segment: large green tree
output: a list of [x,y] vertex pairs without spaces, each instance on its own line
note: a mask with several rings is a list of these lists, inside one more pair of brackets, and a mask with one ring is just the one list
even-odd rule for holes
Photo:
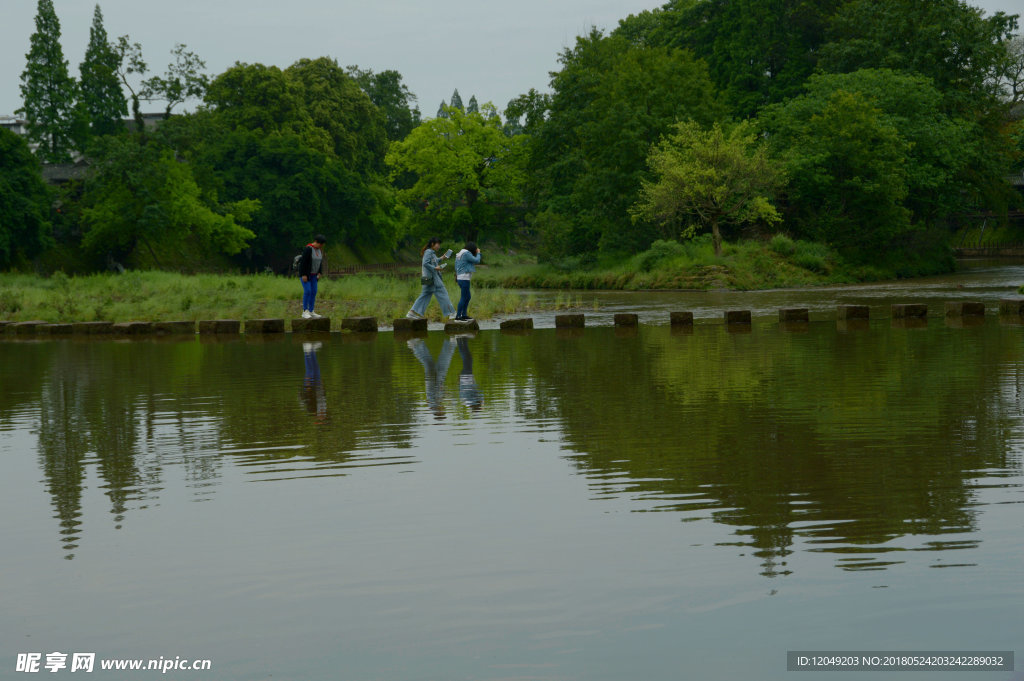
[[331,243],[345,243],[357,250],[388,249],[397,243],[398,227],[394,198],[382,172],[385,143],[384,116],[357,85],[332,59],[302,60],[286,70],[255,64],[237,64],[212,80],[206,96],[207,110],[181,121],[169,120],[164,134],[177,134],[182,152],[203,172],[202,183],[217,187],[225,200],[258,199],[262,207],[248,226],[257,234],[245,254],[247,267],[285,268],[297,249],[318,232],[327,235]]
[[816,68],[819,47],[828,39],[826,32],[833,15],[848,0],[671,0],[660,13],[623,23],[618,32],[636,35],[641,27],[649,42],[690,49],[707,63],[712,80],[728,102],[733,116],[750,117],[766,104],[780,101],[797,93],[802,83]]
[[562,69],[552,76],[550,105],[543,117],[535,110],[536,132],[531,135],[530,192],[539,207],[535,223],[550,254],[581,253],[602,247],[616,251],[645,249],[658,234],[648,225],[630,221],[629,211],[648,172],[646,161],[650,149],[677,121],[691,119],[708,126],[723,113],[704,65],[687,51],[661,47],[637,47],[621,36],[604,36],[596,29],[561,54]]
[[422,226],[476,240],[483,236],[497,236],[496,232],[508,226],[510,216],[518,211],[524,179],[523,138],[506,136],[491,104],[485,104],[478,113],[467,113],[452,107],[447,108],[447,117],[426,121],[412,131],[404,140],[393,143],[385,159],[394,174],[411,173],[417,178],[412,186],[398,192],[399,199],[414,208]]
[[652,152],[648,161],[655,179],[643,183],[640,199],[632,211],[635,218],[650,221],[662,227],[666,238],[692,237],[700,226],[712,232],[715,255],[721,255],[722,227],[738,227],[755,223],[775,224],[782,219],[772,203],[773,194],[784,184],[784,174],[779,164],[768,157],[766,146],[758,141],[753,124],[741,123],[726,131],[716,123],[709,130],[692,121],[681,123]]
[[26,55],[27,63],[21,77],[21,92],[24,106],[17,112],[23,113],[28,123],[28,138],[38,144],[36,153],[44,162],[57,163],[70,161],[74,149],[73,132],[76,120],[76,103],[77,84],[70,75],[60,42],[61,30],[52,0],[39,0],[35,23],[36,29],[30,39],[30,52]]
[[103,22],[103,17],[100,7],[96,4],[89,40],[84,59],[80,66],[80,82],[81,102],[85,109],[89,123],[89,127],[91,135],[102,135],[118,133],[124,130],[123,118],[128,114],[127,103],[118,74],[121,65],[119,53],[109,41]]
[[416,104],[416,97],[402,81],[401,73],[394,70],[387,70],[376,73],[369,69],[363,70],[356,66],[348,66],[347,71],[384,115],[386,120],[385,129],[387,137],[391,141],[404,139],[420,122],[420,112]]
[[183,264],[184,260],[205,254],[235,254],[242,250],[255,235],[244,226],[258,207],[258,203],[249,199],[221,204],[214,192],[201,189],[189,164],[177,159],[173,150],[157,141],[133,137],[107,137],[99,140],[84,191],[82,217],[84,232],[81,247],[97,261],[108,256],[137,265],[164,267]]
[[878,256],[898,238],[912,230],[911,211],[903,205],[908,195],[908,158],[912,146],[900,133],[891,117],[887,116],[869,95],[836,88],[819,98],[801,97],[779,106],[768,118],[771,141],[785,158],[788,173],[789,225],[803,236],[835,246],[849,258],[865,260]]
[[50,193],[42,178],[38,159],[32,155],[27,143],[22,137],[5,129],[0,128],[0,268],[7,268],[20,258],[32,258],[52,243],[49,217],[51,200]]

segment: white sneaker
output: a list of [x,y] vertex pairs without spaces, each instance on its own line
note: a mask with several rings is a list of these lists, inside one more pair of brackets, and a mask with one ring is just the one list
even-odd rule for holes
[[323,317],[319,314],[312,311],[310,311],[310,314],[311,318],[318,319]]
[[418,313],[413,310],[411,310],[407,313],[406,318],[415,320],[418,319],[424,319],[424,316]]
[[303,310],[302,315],[301,315],[303,319],[308,319],[312,318],[312,314],[311,312],[307,310]]

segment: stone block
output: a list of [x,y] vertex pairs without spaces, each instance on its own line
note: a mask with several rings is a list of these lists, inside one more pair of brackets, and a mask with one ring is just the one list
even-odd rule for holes
[[1013,298],[1011,299],[1003,299],[999,301],[999,314],[1009,316],[1024,316],[1024,298]]
[[534,322],[532,318],[519,318],[515,319],[503,320],[500,324],[500,330],[504,331],[519,330],[532,330],[534,327]]
[[474,319],[466,322],[457,322],[449,321],[445,323],[444,329],[446,333],[459,333],[475,331],[479,331],[480,329],[478,322]]
[[107,321],[93,321],[91,322],[78,322],[72,323],[72,332],[77,335],[103,335],[113,333],[113,322]]
[[117,334],[122,335],[143,335],[153,333],[153,324],[149,322],[132,321],[134,322],[128,322],[116,323],[112,325],[112,331]]
[[194,335],[196,332],[196,321],[180,320],[178,321],[169,321],[153,322],[153,332],[160,335]]
[[401,332],[406,332],[427,331],[428,327],[428,323],[427,319],[419,319],[399,318],[394,320],[393,321],[393,328],[396,333]]
[[378,325],[375,317],[356,317],[352,318],[343,318],[341,324],[342,331],[349,331],[359,333],[373,333],[378,331]]
[[556,328],[585,328],[585,315],[577,313],[578,314],[563,314],[555,316],[555,324]]
[[809,322],[809,310],[806,308],[787,308],[779,310],[779,322]]
[[310,319],[298,318],[291,320],[291,330],[296,333],[319,332],[330,332],[330,318],[323,317],[321,318],[314,318]]
[[53,324],[47,324],[40,328],[40,332],[47,332],[53,335],[70,335],[72,332],[72,323],[55,323]]
[[724,318],[727,325],[751,325],[751,312],[748,310],[727,310],[724,314]]
[[689,311],[674,311],[670,313],[670,326],[692,326],[694,322],[693,312]]
[[869,306],[863,305],[841,305],[837,307],[837,319],[842,320],[854,320],[856,319],[865,320],[869,319],[870,314],[870,310]]
[[945,302],[945,317],[951,317],[984,316],[985,312],[985,304],[982,302]]
[[927,304],[893,304],[891,307],[891,316],[894,319],[909,318],[926,318],[928,313]]
[[239,334],[241,329],[241,322],[238,320],[199,320],[198,325],[199,335],[234,334]]
[[40,320],[30,320],[32,321],[17,322],[10,324],[15,334],[22,335],[35,335],[39,331],[41,326],[48,324],[47,322]]
[[638,316],[636,313],[616,313],[614,316],[614,325],[618,327],[637,327],[639,323]]
[[285,323],[284,319],[256,319],[252,320],[246,320],[244,326],[244,332],[247,334],[265,334],[284,333],[285,327]]

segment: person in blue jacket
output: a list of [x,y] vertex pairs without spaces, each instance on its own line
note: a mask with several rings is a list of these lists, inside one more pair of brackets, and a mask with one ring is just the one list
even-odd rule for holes
[[439,262],[448,258],[452,251],[438,257],[436,251],[441,247],[441,240],[435,237],[430,239],[421,251],[421,277],[422,291],[405,317],[412,319],[424,319],[427,307],[432,296],[436,296],[444,316],[454,320],[455,311],[443,282],[441,275],[442,270],[448,264]]
[[475,266],[481,262],[481,251],[474,242],[468,241],[463,249],[457,254],[455,267],[457,284],[459,285],[461,293],[455,317],[456,321],[469,321],[473,318],[468,316],[468,306],[471,299],[470,283],[472,275],[475,271]]

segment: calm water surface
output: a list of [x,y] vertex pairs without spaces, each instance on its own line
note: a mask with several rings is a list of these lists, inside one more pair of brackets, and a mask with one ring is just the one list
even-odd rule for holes
[[[804,679],[815,675],[786,673],[786,650],[1021,650],[1024,540],[1024,328],[992,317],[963,329],[932,317],[925,328],[898,328],[885,318],[853,331],[824,320],[791,330],[756,318],[750,333],[730,333],[722,325],[698,324],[691,334],[649,325],[632,334],[604,326],[570,334],[546,328],[519,337],[486,330],[470,337],[330,337],[314,346],[292,337],[266,341],[0,341],[0,660],[0,678],[13,678],[18,652],[89,651],[107,658],[210,658],[214,671],[168,674],[179,679],[526,680]],[[941,674],[941,678],[1007,680],[1005,673]],[[96,671],[90,678],[128,679],[131,674]],[[828,680],[864,677],[832,672]]]

